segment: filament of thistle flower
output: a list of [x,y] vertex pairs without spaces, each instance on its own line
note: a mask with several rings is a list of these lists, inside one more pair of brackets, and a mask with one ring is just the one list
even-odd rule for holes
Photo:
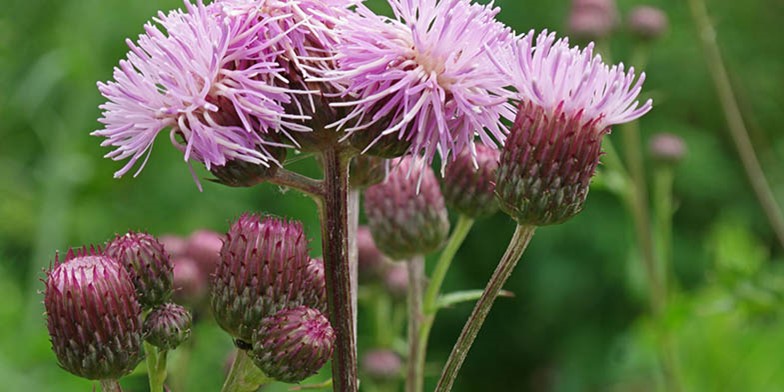
[[519,259],[522,256],[537,227],[518,224],[507,249],[490,279],[480,298],[476,304],[457,341],[442,371],[441,377],[434,392],[446,392],[450,391],[462,365],[497,296],[514,269]]

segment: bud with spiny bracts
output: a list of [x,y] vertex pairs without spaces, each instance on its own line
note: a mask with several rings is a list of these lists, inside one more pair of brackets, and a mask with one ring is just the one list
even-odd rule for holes
[[173,264],[163,246],[155,237],[146,233],[129,232],[123,235],[119,235],[108,243],[104,252],[109,256],[121,264],[128,272],[136,289],[139,301],[146,310],[153,307],[164,303],[170,299],[173,291]]
[[303,305],[318,309],[325,309],[324,283],[319,281],[317,267],[311,266],[307,241],[301,223],[277,218],[245,214],[232,224],[220,253],[221,260],[212,278],[211,290],[212,294],[211,303],[215,318],[220,326],[237,339],[250,343],[253,334],[264,318],[272,315],[282,309]]
[[78,376],[94,380],[118,379],[132,371],[142,358],[142,331],[141,308],[136,298],[134,286],[128,272],[118,263],[92,247],[78,250],[70,250],[62,261],[56,255],[54,267],[47,273],[44,296],[47,324],[52,346],[61,367]]
[[438,182],[431,168],[423,163],[422,158],[405,157],[392,163],[392,167],[385,181],[368,188],[365,193],[365,210],[369,226],[376,244],[383,253],[394,259],[401,260],[408,259],[415,255],[423,255],[438,249],[446,239],[449,229],[448,216]]
[[468,217],[475,218],[491,215],[498,210],[498,203],[494,196],[495,180],[495,172],[498,166],[500,151],[481,145],[476,145],[475,156],[469,150],[465,150],[455,158],[455,160],[447,165],[444,176],[442,189],[446,203],[450,208]]
[[497,171],[496,192],[502,210],[508,214],[520,224],[540,226],[561,223],[580,212],[588,193],[590,181],[599,162],[601,154],[601,138],[610,129],[596,127],[597,120],[586,121],[580,113],[569,117],[558,108],[551,114],[532,104],[523,102],[509,137],[501,154],[499,167]]
[[260,326],[254,334],[252,357],[255,364],[268,376],[280,381],[291,383],[297,383],[314,374],[325,364],[332,354],[335,337],[334,332],[327,318],[320,311],[303,306],[290,309],[284,309],[271,316],[264,318]]
[[278,170],[285,160],[287,151],[286,148],[274,146],[266,146],[263,152],[274,158],[274,162],[269,162],[267,166],[238,159],[228,160],[224,166],[212,166],[210,170],[212,174],[217,178],[213,181],[232,187],[250,187],[274,177]]
[[165,350],[169,350],[174,349],[189,338],[191,333],[192,317],[189,311],[178,304],[168,303],[153,309],[151,313],[147,315],[143,327],[146,342]]
[[349,175],[350,186],[354,188],[364,188],[379,183],[384,180],[386,173],[386,160],[382,158],[368,155],[361,154],[352,158],[350,162],[350,177]]

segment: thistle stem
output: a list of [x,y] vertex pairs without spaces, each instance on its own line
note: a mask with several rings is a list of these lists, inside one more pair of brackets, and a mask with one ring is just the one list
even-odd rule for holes
[[322,222],[322,246],[330,320],[337,336],[332,362],[333,385],[335,391],[348,392],[357,391],[357,362],[354,332],[348,240],[348,198],[349,186],[348,179],[350,155],[336,147],[322,152],[322,160],[324,172],[323,189],[323,198],[319,204],[319,208]]
[[418,373],[421,378],[418,382],[420,386],[424,384],[424,368],[429,337],[435,318],[438,308],[436,304],[446,275],[457,251],[464,241],[474,222],[472,218],[461,214],[453,231],[447,243],[438,260],[427,287],[422,306],[423,316],[420,327],[417,352],[418,356],[414,359],[419,369]]
[[317,198],[321,197],[323,192],[322,185],[322,181],[316,180],[298,173],[287,170],[283,168],[279,168],[274,176],[268,179],[268,181],[276,185],[288,187],[296,189],[312,197]]
[[100,380],[101,390],[103,392],[122,392],[122,389],[117,379],[106,379],[104,380]]
[[476,304],[472,313],[464,327],[459,338],[452,351],[442,372],[441,377],[435,391],[440,392],[446,392],[450,391],[467,354],[487,316],[497,296],[514,269],[519,259],[527,247],[537,227],[518,224],[506,251],[489,281],[482,295]]
[[160,350],[154,346],[146,342],[145,341],[144,346],[146,361],[150,392],[164,392],[164,383],[167,376],[167,367],[166,369],[167,354],[167,350]]
[[258,390],[260,386],[270,383],[274,380],[266,376],[252,361],[245,351],[246,350],[238,349],[235,358],[221,391],[222,392],[254,392]]
[[780,246],[784,247],[784,216],[776,201],[757,156],[747,130],[726,69],[716,39],[716,32],[710,21],[706,5],[703,0],[688,0],[692,16],[697,28],[699,40],[706,59],[706,64],[715,86],[722,109],[731,135],[747,177],[762,208],[771,226],[777,237]]
[[359,221],[360,191],[357,189],[350,189],[348,203],[348,239],[349,259],[351,286],[351,298],[353,319],[354,337],[354,341],[357,342],[358,286],[358,259],[357,236]]
[[421,326],[423,319],[423,293],[425,284],[424,261],[424,257],[419,254],[406,262],[408,273],[408,341],[409,349],[407,365],[406,392],[422,392],[423,388],[424,353],[419,351],[423,348],[419,343],[421,330]]

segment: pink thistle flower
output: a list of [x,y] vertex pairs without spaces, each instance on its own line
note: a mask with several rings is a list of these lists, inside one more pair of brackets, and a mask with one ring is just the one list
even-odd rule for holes
[[338,27],[340,40],[337,49],[338,70],[330,77],[345,84],[346,101],[332,106],[349,106],[352,110],[346,117],[333,125],[346,130],[350,134],[368,133],[366,146],[358,146],[367,151],[387,135],[386,141],[409,143],[407,152],[423,155],[428,163],[439,153],[444,165],[458,152],[473,144],[476,135],[485,144],[494,146],[505,139],[507,131],[500,118],[513,119],[513,111],[508,102],[507,82],[492,64],[488,54],[497,50],[512,37],[509,29],[494,19],[500,9],[472,3],[468,0],[388,0],[394,13],[394,18],[378,16],[362,5]]
[[[234,159],[265,166],[275,162],[263,146],[271,144],[261,136],[269,131],[279,129],[296,117],[284,114],[283,104],[290,102],[288,89],[272,85],[270,81],[280,77],[281,68],[274,62],[272,43],[279,38],[272,36],[260,41],[258,32],[265,29],[267,21],[258,19],[253,11],[228,15],[217,12],[216,4],[207,7],[200,1],[196,5],[185,2],[186,11],[174,10],[167,14],[160,12],[154,20],[161,28],[148,23],[136,43],[127,40],[130,52],[114,71],[114,80],[98,84],[100,91],[109,101],[100,106],[104,116],[99,120],[105,127],[92,133],[106,138],[102,145],[117,147],[105,156],[117,160],[129,159],[126,165],[114,174],[116,178],[125,175],[144,154],[147,162],[155,137],[168,127],[172,143],[183,152],[186,162],[193,158],[204,163],[208,170],[215,166],[222,166]],[[135,175],[146,165],[143,161]]]

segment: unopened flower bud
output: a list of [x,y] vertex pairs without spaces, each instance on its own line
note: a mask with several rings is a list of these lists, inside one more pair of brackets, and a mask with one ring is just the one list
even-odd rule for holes
[[232,187],[250,187],[274,177],[281,165],[285,161],[287,149],[282,147],[267,146],[264,151],[275,160],[267,163],[267,166],[238,159],[228,160],[224,166],[212,166],[210,170],[212,174],[216,177],[215,181],[224,185]]
[[312,308],[316,309],[327,315],[327,300],[326,291],[325,270],[322,258],[311,258],[304,272],[302,289],[303,303]]
[[659,133],[652,137],[649,142],[649,150],[652,157],[659,162],[669,164],[676,164],[683,158],[686,153],[686,146],[682,138],[674,134],[668,133]]
[[119,235],[107,244],[105,251],[107,255],[123,265],[128,272],[136,288],[139,301],[146,310],[164,303],[170,299],[173,288],[173,265],[169,256],[160,242],[154,237],[146,233],[129,232],[123,235]]
[[521,224],[540,226],[561,223],[580,212],[587,196],[591,178],[599,162],[601,151],[601,138],[609,130],[596,127],[596,120],[585,122],[580,115],[567,116],[558,109],[552,116],[540,107],[523,102],[510,135],[505,144],[497,172],[496,191],[501,209]]
[[668,28],[668,19],[666,14],[661,9],[650,6],[637,6],[630,11],[628,19],[628,28],[635,36],[643,40],[652,40],[657,38],[664,34]]
[[174,259],[185,254],[187,246],[187,242],[185,238],[175,235],[170,234],[166,234],[158,237],[158,241],[163,245],[165,251],[169,254],[172,259]]
[[498,166],[500,151],[496,149],[492,149],[483,145],[477,145],[475,158],[468,149],[458,155],[453,162],[447,165],[443,182],[443,193],[447,205],[458,212],[472,218],[477,218],[493,214],[498,210],[498,203],[494,196],[495,180],[495,172]]
[[431,168],[418,158],[404,157],[394,163],[385,181],[368,188],[365,193],[365,210],[369,226],[376,244],[383,253],[397,260],[404,260],[416,255],[423,255],[438,249],[446,239],[449,229],[448,217],[438,182]]
[[208,285],[207,275],[202,272],[196,262],[187,257],[182,256],[174,258],[173,284],[174,288],[174,299],[178,302],[192,304],[200,302],[207,293],[207,283]]
[[220,261],[220,251],[223,245],[223,236],[216,232],[209,230],[197,230],[190,235],[187,240],[187,245],[185,250],[185,254],[196,262],[201,270],[205,275],[209,275],[213,273]]
[[568,31],[574,37],[586,40],[596,40],[607,37],[611,33],[618,23],[618,17],[616,5],[614,0],[573,0],[572,3],[568,21]]
[[253,215],[242,215],[230,228],[221,252],[221,261],[213,275],[211,289],[211,304],[215,318],[220,326],[233,336],[246,342],[251,342],[252,335],[264,318],[272,315],[282,309],[303,305],[318,309],[325,309],[321,292],[324,286],[321,282],[314,282],[312,273],[315,267],[310,264],[307,242],[301,223],[276,218]]
[[134,286],[128,273],[120,264],[92,248],[75,251],[69,251],[62,262],[56,256],[54,268],[48,272],[45,284],[44,303],[46,311],[47,325],[53,349],[62,368],[76,375],[89,379],[118,379],[133,370],[142,358],[142,331],[141,308],[137,300]]
[[350,166],[350,174],[349,179],[351,187],[356,188],[365,188],[383,181],[386,174],[386,160],[382,158],[363,154],[361,154],[351,159]]
[[365,155],[389,159],[400,157],[407,153],[412,145],[411,141],[403,138],[398,134],[381,135],[380,130],[385,128],[381,126],[376,126],[368,129],[355,132],[351,135],[350,140],[351,145],[361,151]]
[[394,262],[386,266],[383,277],[383,286],[392,297],[398,298],[403,298],[407,295],[409,280],[408,269],[405,263]]
[[359,280],[366,281],[377,278],[383,265],[383,255],[376,246],[369,228],[366,226],[359,226],[357,232],[356,241],[357,247]]
[[192,316],[188,310],[178,304],[168,303],[153,309],[144,321],[144,330],[145,340],[151,344],[162,349],[167,350],[174,349],[189,338],[191,333]]
[[297,383],[314,374],[322,367],[331,356],[335,339],[335,334],[328,320],[320,311],[303,306],[290,309],[284,309],[271,316],[264,318],[254,335],[252,357],[255,364],[268,376],[280,381],[291,383]]
[[402,367],[402,362],[400,356],[392,350],[386,349],[377,349],[366,352],[363,357],[361,363],[361,370],[371,378],[382,381],[387,380],[393,380],[399,377]]

